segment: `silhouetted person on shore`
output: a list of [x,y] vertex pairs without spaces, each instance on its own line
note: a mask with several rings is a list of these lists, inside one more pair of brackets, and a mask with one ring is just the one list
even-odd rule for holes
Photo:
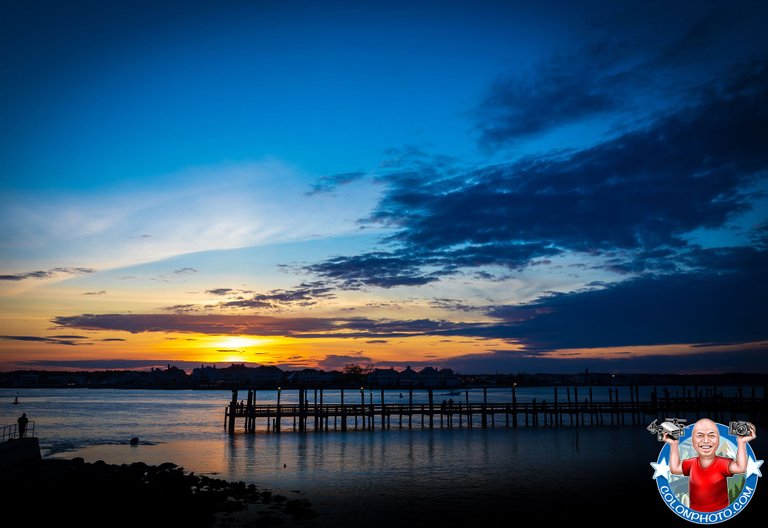
[[24,413],[17,419],[18,425],[18,430],[19,438],[23,438],[24,437],[26,433],[26,429],[28,421],[28,418],[26,417],[26,413]]

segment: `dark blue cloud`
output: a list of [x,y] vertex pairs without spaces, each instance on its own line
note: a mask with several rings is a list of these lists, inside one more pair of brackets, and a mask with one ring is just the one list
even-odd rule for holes
[[88,314],[53,317],[52,322],[62,328],[76,328],[92,330],[107,330],[126,331],[134,334],[148,332],[167,332],[196,333],[220,335],[234,334],[267,335],[290,335],[308,332],[320,332],[335,329],[335,321],[330,319],[316,318],[284,318],[256,315],[194,315],[182,313],[172,314]]
[[[76,335],[63,335],[41,336],[14,336],[6,335],[4,336],[0,336],[0,340],[11,340],[33,342],[38,342],[55,344],[73,346],[81,346],[92,345],[88,336]],[[96,340],[100,342],[125,341],[123,338],[105,338]]]
[[438,280],[441,273],[421,271],[421,267],[427,264],[425,258],[417,255],[409,255],[403,252],[373,252],[349,257],[335,257],[322,262],[307,266],[306,270],[319,276],[344,289],[358,289],[368,286],[375,286],[385,288],[391,288],[397,286],[421,286]]
[[[131,333],[158,332],[168,332],[197,333],[219,335],[278,335],[300,338],[330,337],[352,339],[376,339],[430,335],[486,325],[479,323],[458,323],[441,320],[421,319],[404,320],[386,319],[374,319],[362,317],[342,318],[280,317],[258,315],[223,315],[219,314],[197,315],[176,313],[172,314],[87,314],[55,317],[51,322],[63,328],[77,328],[91,330],[105,330],[126,331]],[[43,338],[30,338],[38,341]]]
[[460,334],[513,339],[532,351],[568,348],[588,348],[696,343],[721,344],[756,342],[768,339],[768,305],[768,252],[745,248],[700,250],[690,257],[691,263],[700,267],[698,271],[666,275],[646,275],[594,289],[569,293],[552,294],[525,305],[492,307],[487,313],[506,323],[475,330],[465,330]]
[[211,289],[205,290],[205,293],[213,295],[217,295],[222,296],[229,295],[237,291],[230,288],[213,288],[215,289]]
[[60,345],[75,346],[80,346],[89,345],[92,343],[85,343],[78,340],[83,339],[83,336],[69,336],[47,337],[34,336],[6,335],[0,336],[0,340],[10,340],[30,342],[40,342]]
[[229,288],[216,288],[205,290],[208,294],[227,297],[229,299],[215,304],[202,305],[186,304],[163,307],[163,310],[181,313],[204,312],[214,309],[259,309],[280,310],[284,308],[300,306],[305,307],[314,305],[321,301],[334,298],[333,288],[322,282],[317,281],[313,282],[304,282],[291,289],[277,289],[262,293],[256,293],[251,290],[240,290]]
[[43,271],[43,270],[23,272],[11,274],[6,274],[0,275],[0,281],[19,281],[32,278],[37,279],[44,279],[54,277],[60,275],[73,275],[94,273],[96,270],[92,268],[80,267],[58,267],[52,269]]
[[760,195],[754,188],[768,176],[768,150],[764,131],[768,129],[768,63],[761,61],[733,70],[728,78],[711,82],[682,110],[662,117],[647,126],[583,150],[556,155],[532,157],[516,162],[457,174],[442,167],[418,167],[412,171],[398,170],[387,181],[390,188],[369,220],[397,229],[386,241],[393,249],[334,258],[308,266],[304,269],[343,288],[422,286],[473,267],[502,266],[516,271],[565,252],[604,255],[606,269],[623,275],[644,272],[671,273],[685,270],[690,234],[696,230],[730,227],[729,222],[753,208]]
[[477,311],[481,308],[479,306],[469,304],[460,299],[442,298],[435,298],[430,301],[430,305],[437,308],[447,309],[452,311],[471,312]]
[[337,287],[344,289],[359,289],[369,286],[388,288],[400,286],[421,286],[437,281],[442,277],[460,273],[465,268],[485,266],[501,266],[513,269],[521,269],[531,264],[534,259],[557,255],[562,251],[544,244],[530,243],[507,243],[500,242],[493,244],[476,244],[453,248],[429,251],[417,248],[410,248],[389,252],[379,251],[350,256],[334,257],[323,262],[305,266],[305,270],[318,276]]
[[706,352],[681,355],[654,355],[607,359],[593,358],[581,358],[565,359],[527,355],[514,350],[500,351],[484,354],[472,354],[442,361],[461,374],[486,373],[493,371],[515,373],[575,373],[584,372],[586,368],[593,372],[647,373],[657,372],[672,373],[709,373],[716,374],[738,372],[768,373],[768,348],[754,349],[732,350],[720,352]]
[[515,142],[526,137],[542,133],[597,114],[601,114],[619,109],[622,103],[617,92],[620,77],[609,66],[624,66],[625,50],[603,43],[590,46],[566,56],[556,56],[529,72],[516,74],[495,83],[478,110],[480,137],[482,143],[491,146]]
[[176,305],[169,306],[161,308],[164,310],[179,313],[189,313],[202,311],[200,305],[194,304],[178,304]]
[[[219,307],[228,309],[237,308],[257,308],[278,309],[289,306],[311,306],[316,304],[321,300],[331,299],[335,297],[332,288],[321,282],[316,281],[309,283],[305,282],[292,289],[276,289],[265,293],[241,292],[245,295],[240,295],[235,299],[217,304]],[[219,289],[220,292],[228,289]],[[235,290],[229,290],[231,294]]]
[[325,193],[330,193],[336,190],[340,186],[346,185],[361,179],[365,176],[364,172],[357,171],[353,172],[350,172],[321,177],[318,182],[315,183],[310,191],[305,194],[310,195]]
[[34,369],[39,368],[49,370],[60,368],[70,370],[117,370],[158,368],[164,369],[169,365],[188,370],[198,367],[200,367],[200,363],[183,361],[167,360],[103,359],[73,360],[60,359],[62,360],[33,360],[16,362],[17,365]]
[[486,168],[456,177],[394,185],[372,219],[402,227],[394,239],[410,248],[460,251],[465,246],[485,246],[493,248],[498,244],[524,243],[584,252],[615,249],[638,250],[685,246],[687,234],[699,228],[717,228],[749,209],[755,198],[751,186],[765,177],[768,160],[764,130],[768,129],[768,68],[765,62],[757,62],[738,71],[728,82],[711,84],[690,107],[660,119],[643,129],[632,131],[588,149],[558,156],[530,158],[513,164]]
[[581,45],[556,53],[527,67],[516,67],[513,73],[497,80],[477,109],[479,139],[482,145],[492,148],[515,144],[524,139],[545,134],[565,126],[600,120],[616,130],[631,127],[671,108],[687,105],[690,92],[703,82],[721,75],[733,65],[766,58],[768,46],[760,20],[765,17],[766,7],[757,2],[745,7],[744,2],[728,3],[677,2],[675,6],[645,6],[640,10],[635,6],[622,5],[619,9],[602,10],[591,26],[592,32]]
[[[671,372],[768,371],[765,350],[748,349],[698,353],[677,357],[659,355],[621,359],[567,359],[546,357],[547,350],[668,345],[710,346],[768,341],[768,234],[768,211],[756,209],[768,172],[768,62],[759,60],[736,68],[698,89],[680,108],[584,150],[529,157],[514,163],[458,172],[454,164],[429,164],[429,158],[418,151],[400,157],[389,177],[380,177],[389,189],[369,220],[397,230],[385,241],[392,249],[331,259],[305,268],[340,287],[351,288],[423,285],[476,268],[495,265],[515,270],[546,262],[549,257],[572,252],[602,257],[593,265],[618,274],[622,281],[593,283],[581,290],[547,295],[523,305],[480,307],[449,299],[435,299],[434,306],[461,311],[482,310],[497,321],[484,324],[408,324],[408,332],[395,321],[390,327],[367,319],[341,322],[350,337],[390,337],[422,334],[500,339],[523,345],[523,350],[473,355],[445,361],[449,366],[465,372],[511,371],[560,372],[620,370],[628,372],[666,371]],[[691,244],[690,234],[697,230],[726,228],[741,234],[752,246],[707,248]],[[675,62],[694,38],[691,33],[655,60]],[[753,226],[737,225],[734,220],[747,211],[760,220]],[[548,125],[529,123],[515,134],[531,133]],[[597,107],[610,108],[608,97]],[[572,118],[580,117],[574,104]],[[406,170],[410,156],[413,169]]]

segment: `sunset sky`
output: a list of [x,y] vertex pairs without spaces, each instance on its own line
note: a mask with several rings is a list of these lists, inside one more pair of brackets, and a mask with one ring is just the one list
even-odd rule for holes
[[760,1],[623,2],[619,1],[397,2],[354,1],[12,1],[3,3],[0,31],[0,370],[140,368],[243,362],[287,368],[341,369],[350,363],[381,368],[449,367],[459,372],[768,372],[768,3]]

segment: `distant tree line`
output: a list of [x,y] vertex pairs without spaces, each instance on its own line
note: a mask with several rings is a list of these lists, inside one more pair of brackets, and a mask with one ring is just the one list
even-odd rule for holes
[[203,365],[189,373],[172,365],[146,371],[124,370],[75,371],[21,370],[0,372],[0,387],[10,388],[41,387],[138,388],[188,389],[261,387],[265,388],[322,386],[333,387],[452,387],[509,386],[596,385],[637,385],[717,387],[730,385],[768,387],[768,373],[736,373],[714,374],[593,373],[588,371],[564,374],[552,373],[515,373],[469,374],[454,373],[451,369],[440,369],[425,367],[418,371],[407,369],[398,371],[348,363],[341,371],[324,371],[313,369],[286,371],[273,366],[252,367],[236,363],[222,368]]

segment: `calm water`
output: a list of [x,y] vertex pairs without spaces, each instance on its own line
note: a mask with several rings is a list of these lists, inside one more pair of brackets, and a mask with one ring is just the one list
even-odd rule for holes
[[[44,456],[71,458],[79,455],[89,461],[102,460],[112,464],[139,461],[150,463],[174,462],[189,471],[253,483],[293,498],[307,498],[321,514],[318,523],[339,526],[415,525],[423,522],[488,521],[499,515],[509,517],[537,512],[555,519],[597,511],[620,512],[637,506],[674,524],[678,519],[659,500],[649,464],[658,454],[660,446],[643,425],[618,427],[506,428],[500,418],[496,428],[421,429],[416,419],[413,429],[398,429],[393,418],[391,430],[294,433],[286,420],[283,433],[225,434],[222,415],[231,391],[170,391],[61,389],[0,389],[0,425],[12,424],[23,411],[34,421]],[[767,511],[764,485],[745,512],[728,522],[735,526]],[[552,399],[552,388],[518,389],[518,401]],[[509,401],[509,390],[488,390],[488,401]],[[764,457],[764,435],[751,443],[759,459]],[[448,397],[463,401],[467,395],[448,395],[435,390],[436,402]],[[345,402],[359,402],[360,391],[346,391]],[[259,392],[259,403],[274,401],[275,393]],[[296,400],[296,392],[283,391],[281,403]],[[607,388],[595,388],[593,398],[607,399]],[[398,392],[387,392],[384,401],[401,402]],[[469,392],[470,401],[482,401],[482,389]],[[414,402],[428,401],[426,393],[414,391]],[[324,392],[324,402],[338,401],[338,394]],[[127,445],[133,435],[141,439],[139,447]],[[628,389],[622,388],[620,398],[629,399]],[[18,393],[20,405],[9,404]],[[379,401],[380,393],[373,392],[374,403]]]

